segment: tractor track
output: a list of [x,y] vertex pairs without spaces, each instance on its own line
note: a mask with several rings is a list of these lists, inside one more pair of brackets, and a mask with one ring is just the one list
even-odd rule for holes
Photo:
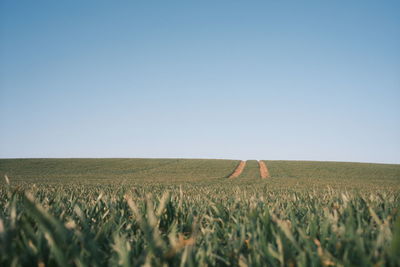
[[258,162],[260,170],[260,175],[262,179],[265,179],[270,177],[270,175],[268,169],[266,165],[263,161],[259,160]]
[[240,176],[244,169],[246,165],[246,161],[243,161],[242,159],[234,171],[229,177],[230,178],[238,178],[236,177]]

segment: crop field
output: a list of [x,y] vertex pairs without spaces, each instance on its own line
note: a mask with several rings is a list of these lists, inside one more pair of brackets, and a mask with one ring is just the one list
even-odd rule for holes
[[271,177],[261,180],[258,161],[248,160],[243,171],[237,178],[229,178],[240,161],[232,160],[163,159],[1,159],[0,167],[0,266],[262,266],[400,266],[400,165],[331,162],[265,161]]

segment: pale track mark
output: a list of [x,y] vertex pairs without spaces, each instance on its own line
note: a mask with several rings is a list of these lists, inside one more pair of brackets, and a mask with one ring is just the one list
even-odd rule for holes
[[242,160],[238,165],[234,171],[229,177],[230,178],[237,178],[243,171],[245,167],[246,163],[247,162]]
[[265,179],[270,177],[270,175],[268,169],[266,165],[263,161],[259,160],[258,162],[260,170],[260,175],[262,179]]

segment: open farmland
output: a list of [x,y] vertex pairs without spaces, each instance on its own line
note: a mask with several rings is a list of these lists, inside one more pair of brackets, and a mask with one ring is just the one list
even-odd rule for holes
[[228,178],[240,161],[227,160],[146,159],[0,159],[0,174],[10,180],[2,179],[0,187],[0,266],[103,266],[107,265],[134,266],[146,265],[151,266],[169,265],[194,266],[202,265],[223,266],[400,266],[400,235],[399,207],[400,203],[400,165],[325,162],[265,161],[271,178],[261,179],[257,161],[248,160],[242,174],[235,178]]

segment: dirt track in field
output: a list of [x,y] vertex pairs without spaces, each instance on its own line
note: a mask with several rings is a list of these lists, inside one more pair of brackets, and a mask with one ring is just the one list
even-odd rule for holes
[[269,178],[270,176],[268,169],[266,165],[263,161],[259,160],[258,163],[259,163],[260,173],[261,178],[264,179]]
[[246,161],[241,161],[238,165],[234,171],[229,177],[230,178],[237,178],[243,171],[245,167],[246,163]]

